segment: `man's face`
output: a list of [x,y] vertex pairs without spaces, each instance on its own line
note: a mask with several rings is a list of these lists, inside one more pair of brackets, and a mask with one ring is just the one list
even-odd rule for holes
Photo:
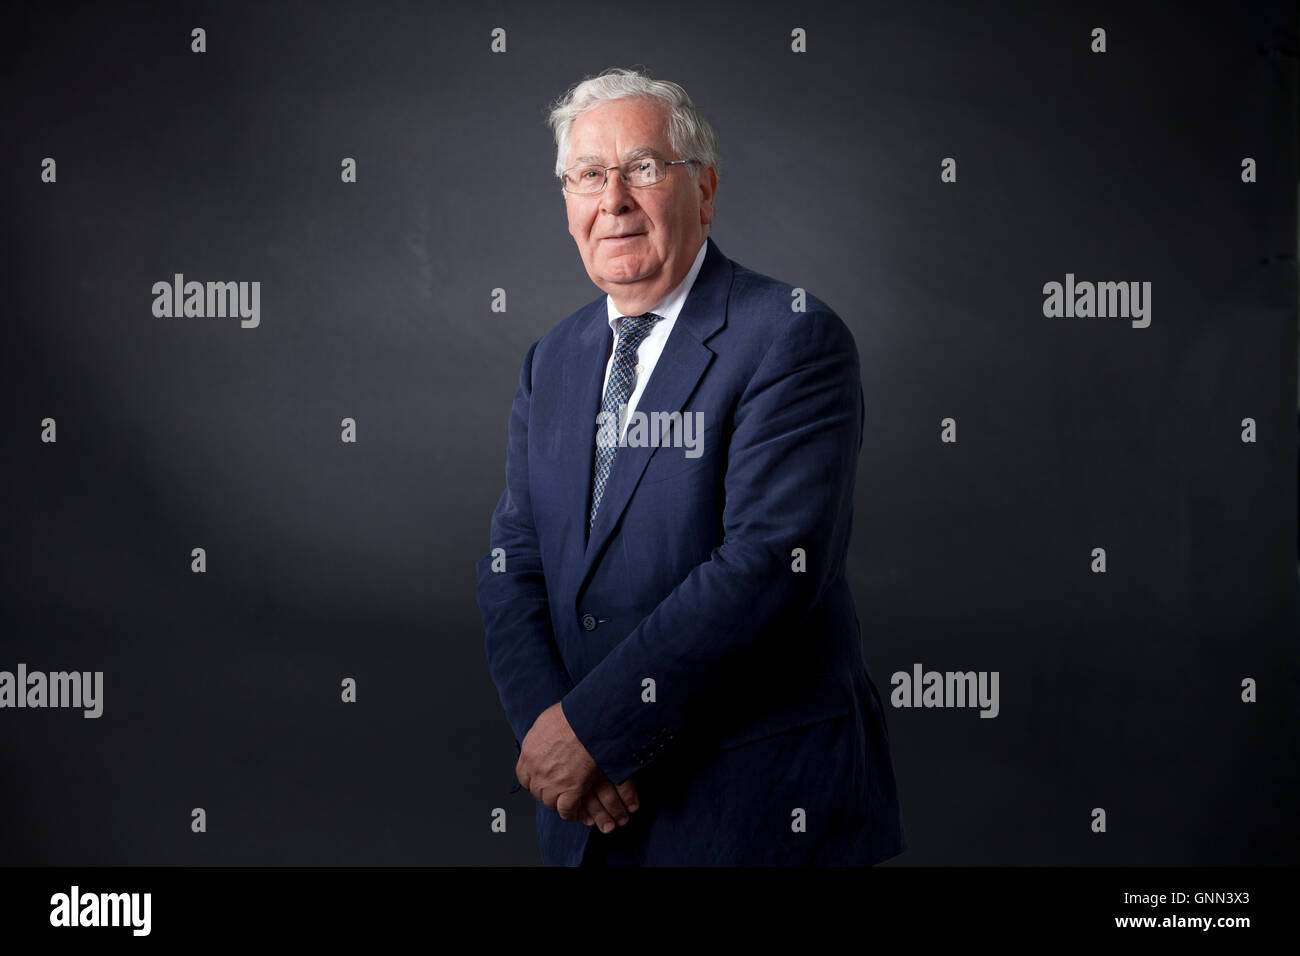
[[[625,314],[648,309],[679,283],[691,265],[713,217],[713,199],[717,178],[712,166],[701,170],[698,179],[691,176],[687,166],[668,167],[667,177],[656,185],[634,188],[624,185],[617,170],[610,170],[604,191],[591,195],[565,194],[569,227],[592,282],[612,297]],[[633,151],[647,147],[666,160],[682,159],[669,144],[666,127],[667,107],[643,98],[627,98],[604,103],[583,113],[573,122],[565,168],[585,163],[612,166],[632,159]]]

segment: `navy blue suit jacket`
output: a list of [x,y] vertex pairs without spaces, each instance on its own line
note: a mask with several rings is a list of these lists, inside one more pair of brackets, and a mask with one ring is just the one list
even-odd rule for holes
[[504,550],[505,569],[494,571],[492,553],[476,565],[489,669],[518,745],[540,712],[558,701],[578,738],[612,782],[634,779],[642,804],[630,823],[608,836],[536,804],[539,844],[546,864],[578,865],[591,840],[616,842],[624,859],[645,864],[872,864],[900,853],[906,846],[881,698],[868,673],[845,566],[863,416],[858,354],[851,333],[831,308],[809,295],[803,313],[792,310],[792,287],[728,260],[710,237],[705,260],[636,409],[703,414],[702,454],[689,458],[684,447],[620,446],[590,538],[587,529],[597,417],[611,340],[604,295],[571,315],[527,350],[510,418],[505,490],[492,516],[490,548]]

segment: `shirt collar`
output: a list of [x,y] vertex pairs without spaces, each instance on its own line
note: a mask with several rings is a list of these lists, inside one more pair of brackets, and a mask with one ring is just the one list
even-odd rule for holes
[[[697,253],[692,266],[680,284],[666,295],[658,304],[647,310],[661,316],[663,320],[675,320],[679,313],[701,268],[707,249],[708,241],[706,237]],[[625,315],[617,309],[609,295],[606,298],[609,327],[617,333],[619,320]]]

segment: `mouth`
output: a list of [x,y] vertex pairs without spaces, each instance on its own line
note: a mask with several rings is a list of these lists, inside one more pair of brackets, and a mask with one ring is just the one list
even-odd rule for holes
[[645,234],[641,232],[636,232],[604,237],[604,241],[617,243],[629,241]]

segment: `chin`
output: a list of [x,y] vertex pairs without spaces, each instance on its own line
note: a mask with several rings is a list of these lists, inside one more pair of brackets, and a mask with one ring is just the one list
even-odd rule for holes
[[618,256],[612,260],[608,259],[598,265],[599,271],[607,280],[621,282],[636,281],[645,277],[648,273],[639,262],[631,263],[617,261],[626,257]]

